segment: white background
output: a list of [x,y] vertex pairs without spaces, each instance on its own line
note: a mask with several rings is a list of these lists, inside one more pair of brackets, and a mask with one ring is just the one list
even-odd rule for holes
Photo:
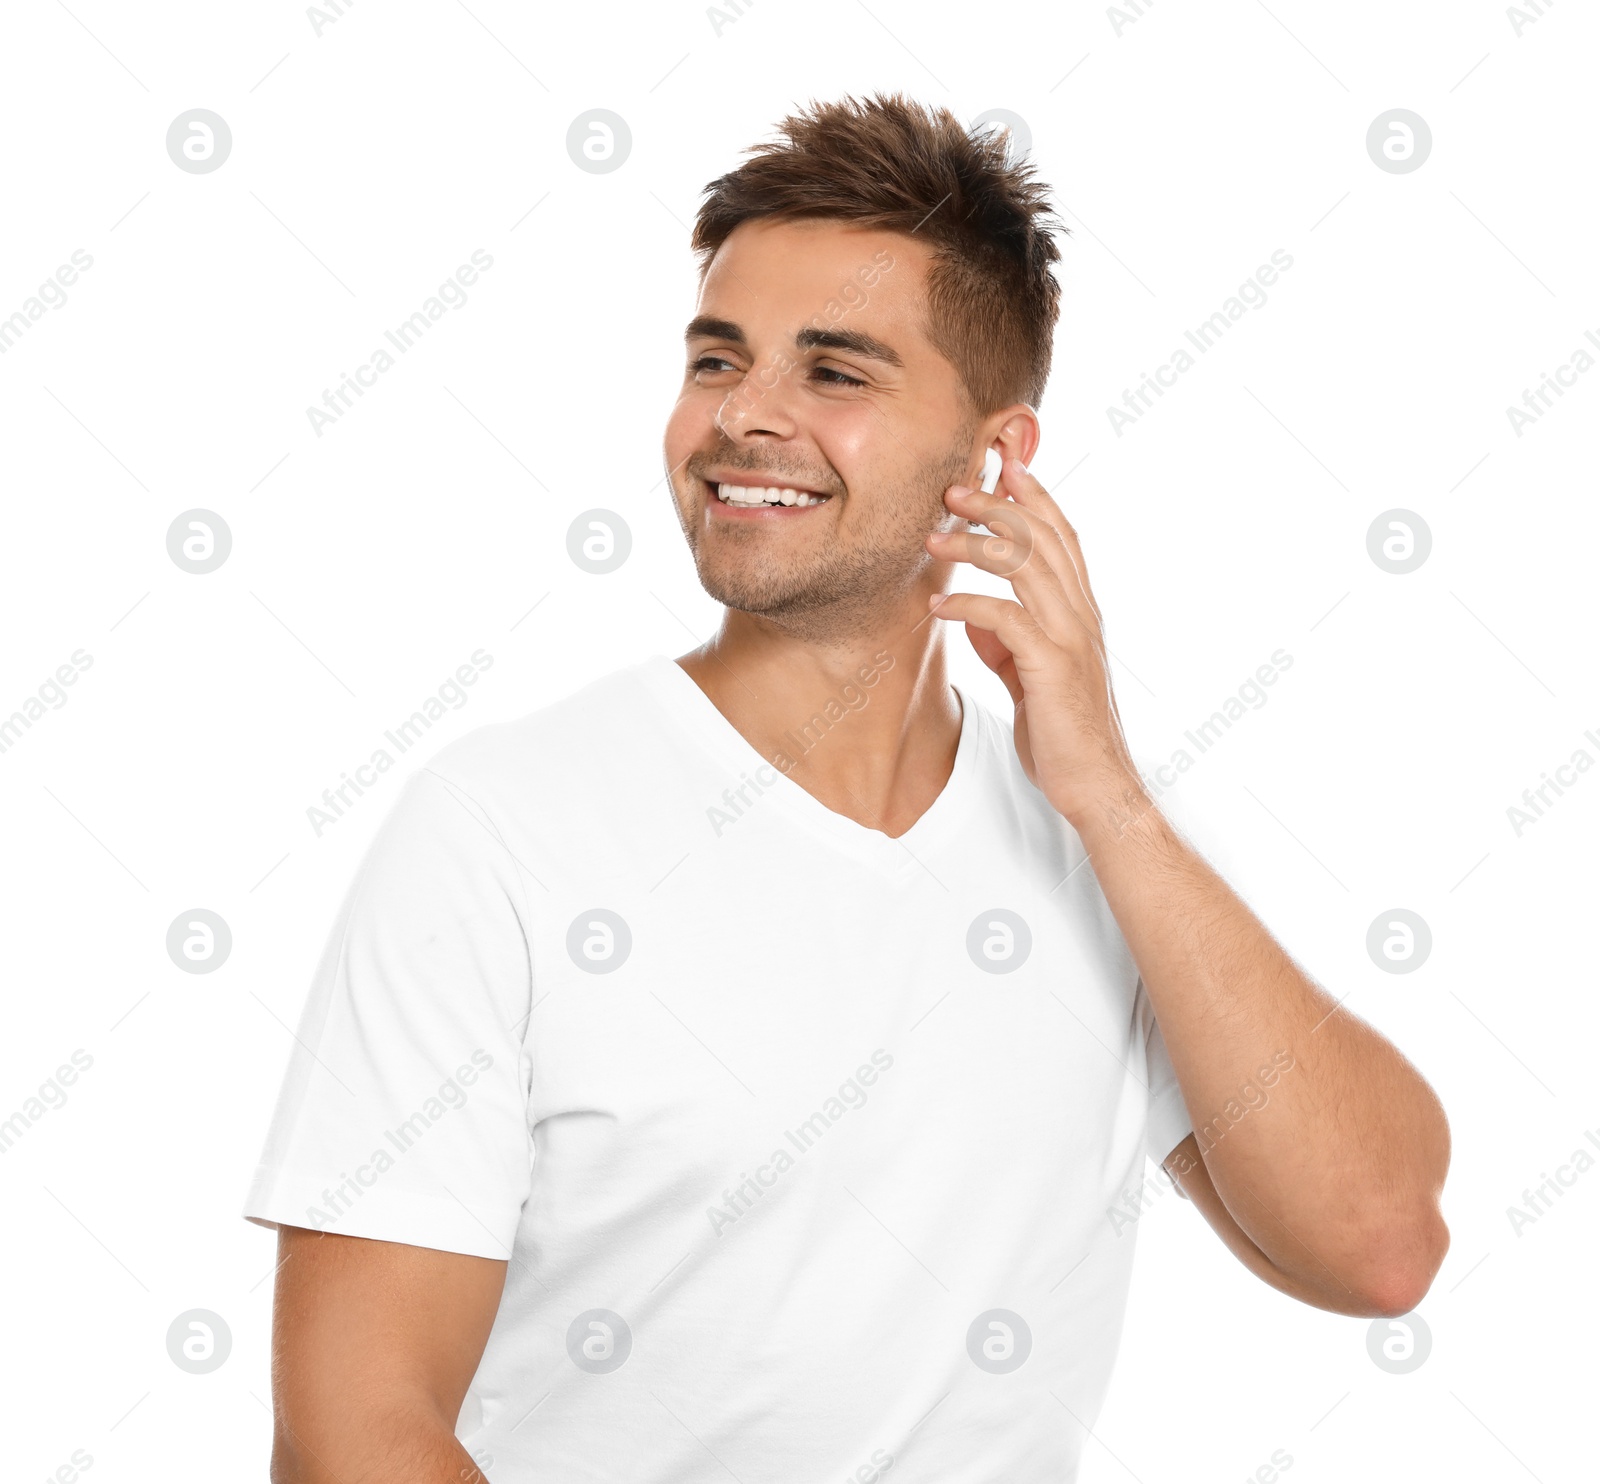
[[[1595,275],[1595,13],[1568,3],[1519,28],[1497,3],[1156,5],[1117,24],[1097,5],[938,10],[906,0],[758,4],[719,30],[696,3],[533,8],[492,0],[355,4],[320,32],[299,6],[21,1],[6,8],[0,320],[82,248],[94,265],[1,356],[0,716],[22,706],[80,648],[94,663],[0,758],[8,1033],[0,1042],[0,1120],[81,1047],[94,1065],[4,1152],[7,1478],[42,1479],[83,1448],[97,1480],[263,1476],[273,1236],[239,1217],[314,962],[352,869],[407,772],[464,729],[524,713],[649,652],[683,653],[711,633],[720,610],[699,590],[661,483],[660,441],[694,286],[686,233],[701,189],[799,100],[900,88],[969,120],[998,107],[1020,115],[1068,222],[1062,318],[1037,470],[1078,525],[1107,622],[1123,716],[1143,765],[1158,764],[1279,648],[1293,668],[1162,800],[1310,972],[1399,1043],[1441,1093],[1453,1123],[1449,1258],[1422,1307],[1433,1351],[1413,1373],[1392,1376],[1367,1357],[1367,1323],[1302,1308],[1252,1279],[1175,1196],[1145,1215],[1127,1335],[1083,1481],[1240,1481],[1285,1449],[1292,1479],[1573,1480],[1590,1472],[1597,1170],[1518,1235],[1506,1211],[1596,1133],[1593,839],[1600,770],[1588,773],[1518,837],[1506,809],[1600,730],[1593,642],[1598,369],[1517,437],[1505,410],[1600,331]],[[305,812],[480,647],[495,664],[418,749],[318,838]],[[494,257],[468,298],[320,438],[305,413],[480,247]],[[1295,264],[1223,341],[1120,438],[1105,413],[1280,247]],[[634,554],[609,577],[579,572],[565,550],[571,517],[599,505],[627,521]],[[234,948],[214,974],[181,973],[164,951],[168,924],[195,906],[222,914]],[[1368,924],[1395,906],[1425,918],[1434,948],[1415,973],[1384,974],[1365,952]],[[633,152],[613,174],[584,174],[566,155],[567,126],[592,107],[626,118]],[[167,1359],[167,1326],[193,1307],[224,1316],[234,1349],[213,1374],[189,1375]],[[233,553],[209,576],[183,572],[166,553],[167,526],[196,506],[226,519]],[[184,173],[166,155],[168,125],[197,106],[228,121],[233,152],[214,173]],[[1414,173],[1385,173],[1367,155],[1368,125],[1397,106],[1427,119],[1433,153]],[[1422,516],[1434,545],[1420,570],[1397,577],[1368,558],[1367,527],[1395,506]],[[952,630],[955,675],[1003,709],[1005,694]]]

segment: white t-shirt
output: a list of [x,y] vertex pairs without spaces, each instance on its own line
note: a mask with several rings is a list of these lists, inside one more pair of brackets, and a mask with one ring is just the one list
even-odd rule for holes
[[[246,1216],[510,1261],[504,1295],[456,1432],[496,1484],[873,1481],[890,1471],[897,1484],[1070,1480],[1101,1403],[1120,1335],[1146,1154],[1162,1160],[1193,1127],[1137,971],[1077,836],[1021,772],[1008,726],[957,686],[964,716],[953,776],[928,812],[898,840],[834,813],[761,758],[671,657],[656,654],[521,720],[481,727],[444,748],[404,785],[351,886],[316,975]],[[840,747],[872,689],[860,686],[792,730],[797,750],[837,727]]]

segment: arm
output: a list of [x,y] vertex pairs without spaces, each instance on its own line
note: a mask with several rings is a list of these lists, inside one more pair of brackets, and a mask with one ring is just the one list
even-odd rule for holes
[[489,1484],[454,1435],[455,1421],[485,1345],[499,1302],[507,1264],[503,1261],[285,1226],[279,1227],[279,1261],[273,1311],[274,1442],[271,1469],[272,1484]]
[[[962,619],[978,656],[1004,681],[1016,706],[1015,743],[1027,774],[1080,836],[1144,982],[1197,1134],[1168,1156],[1166,1164],[1237,1256],[1268,1282],[1312,1304],[1350,1314],[1402,1314],[1421,1300],[1443,1260],[1449,1237],[1437,1204],[1449,1160],[1449,1132],[1438,1098],[1397,1048],[1308,979],[1228,886],[1175,831],[1145,791],[1126,745],[1112,692],[1102,625],[1076,533],[1050,496],[1015,458],[1007,458],[995,496],[956,487],[946,493],[949,510],[998,534],[980,541],[945,532],[928,537],[933,556],[971,563],[1009,579],[1019,601],[963,593],[929,600],[937,616]],[[1274,1061],[1283,1068],[1266,1107],[1241,1117],[1240,1092]],[[1019,415],[1000,435],[1027,453],[1037,432]]]
[[1416,1306],[1417,1298],[1384,1304],[1362,1301],[1341,1292],[1338,1299],[1330,1299],[1324,1289],[1275,1265],[1270,1257],[1251,1240],[1224,1204],[1201,1157],[1195,1134],[1187,1136],[1163,1163],[1163,1167],[1172,1177],[1180,1193],[1193,1203],[1235,1257],[1255,1275],[1274,1288],[1309,1305],[1364,1317],[1379,1314],[1394,1316],[1408,1312]]
[[[1085,806],[1075,821],[1107,899],[1138,964],[1196,1130],[1166,1164],[1231,1249],[1267,1282],[1312,1304],[1347,1314],[1404,1314],[1423,1297],[1445,1255],[1449,1237],[1437,1205],[1449,1158],[1449,1129],[1437,1097],[1398,1049],[1304,975],[1243,902],[1174,829],[1131,777]],[[1260,1110],[1245,1115],[1241,1090],[1259,1086],[1258,1070],[1277,1059],[1279,1071]]]

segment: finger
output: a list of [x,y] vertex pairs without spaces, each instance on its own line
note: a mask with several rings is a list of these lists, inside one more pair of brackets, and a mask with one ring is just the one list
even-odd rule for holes
[[[972,556],[973,563],[1012,581],[1027,601],[1027,593],[1019,579],[1047,577],[1052,600],[1044,602],[1045,588],[1038,588],[1041,616],[1049,632],[1061,643],[1079,643],[1086,637],[1095,649],[1103,648],[1098,610],[1085,590],[1071,552],[1060,532],[1043,514],[997,495],[986,495],[957,486],[946,494],[946,505],[965,519],[999,529],[1020,540],[1017,554],[1001,551],[995,563]],[[949,557],[964,533],[949,533],[959,538],[929,548],[938,556]],[[985,553],[983,538],[969,539],[969,550]],[[1018,562],[1017,573],[1007,570]]]
[[1019,668],[1045,672],[1059,651],[1037,622],[1020,604],[1007,599],[971,593],[936,594],[930,596],[930,608],[935,618],[961,620],[974,628],[985,630],[997,636],[1016,659]]
[[[1073,642],[1082,621],[1072,607],[1062,574],[1073,581],[1067,554],[1047,525],[1012,502],[956,485],[946,495],[946,505],[965,520],[988,527],[988,533],[966,530],[930,533],[926,543],[930,554],[943,561],[966,562],[1010,582],[1024,606],[1059,643]],[[1049,552],[1055,547],[1054,561]]]
[[1003,461],[997,492],[1002,489],[1021,507],[1039,515],[1058,534],[1069,556],[1081,590],[1097,621],[1101,620],[1100,608],[1093,595],[1078,533],[1058,504],[1044,487],[1018,459],[1008,458]]
[[1076,583],[1070,558],[1058,532],[1042,516],[996,494],[987,494],[963,485],[953,485],[945,492],[946,507],[971,525],[985,525],[995,536],[987,537],[975,532],[940,532],[959,538],[952,550],[971,551],[974,564],[1010,580],[1032,568],[1067,596],[1067,583]]

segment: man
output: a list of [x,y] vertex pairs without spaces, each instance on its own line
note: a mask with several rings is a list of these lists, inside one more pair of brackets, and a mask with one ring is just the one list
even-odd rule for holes
[[[318,974],[247,1215],[281,1231],[275,1326],[276,1481],[859,1481],[1071,1480],[1119,1339],[1148,1154],[1163,1166],[1242,1263],[1286,1295],[1347,1315],[1404,1315],[1429,1287],[1449,1241],[1438,1208],[1450,1141],[1438,1100],[1398,1051],[1304,975],[1146,795],[1117,721],[1097,608],[1076,531],[1031,474],[1058,299],[1047,192],[998,140],[896,97],[811,107],[708,191],[694,231],[703,269],[682,391],[665,430],[670,489],[702,583],[728,609],[716,638],[676,661],[657,654],[520,721],[483,727],[445,748],[409,781],[360,869]],[[955,619],[1016,704],[1010,727],[948,680],[941,633]],[[1013,596],[945,595],[961,563],[1005,577]],[[976,489],[990,451],[1003,461],[993,494]]]

